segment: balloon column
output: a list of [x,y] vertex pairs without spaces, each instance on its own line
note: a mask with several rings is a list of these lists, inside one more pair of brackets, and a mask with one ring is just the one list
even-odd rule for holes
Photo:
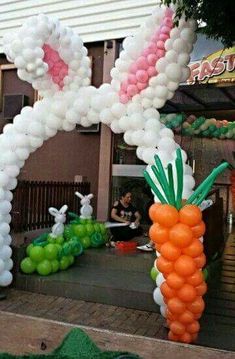
[[[163,316],[165,316],[170,329],[168,336],[171,340],[189,343],[195,341],[200,328],[199,321],[205,306],[202,297],[206,292],[207,288],[203,275],[202,269],[206,262],[206,258],[203,252],[203,245],[201,239],[205,231],[205,225],[202,219],[201,211],[198,207],[208,193],[215,179],[229,164],[225,162],[215,169],[209,176],[195,191],[185,202],[183,199],[183,164],[181,150],[177,149],[176,159],[174,164],[177,174],[177,186],[174,186],[172,164],[168,164],[166,174],[159,157],[155,156],[155,165],[153,165],[151,174],[147,171],[144,172],[145,177],[155,194],[159,199],[161,203],[155,203],[150,207],[149,214],[153,222],[149,234],[151,239],[156,245],[158,257],[154,263],[159,273],[156,280],[157,286],[153,294],[155,302],[160,305],[160,310]],[[152,179],[154,175],[160,184],[162,192],[159,191]]]
[[[157,6],[134,36],[127,37],[123,43],[123,49],[111,72],[112,79],[111,84],[103,84],[98,89],[93,86],[89,86],[91,74],[90,61],[82,41],[70,28],[62,26],[59,21],[50,18],[43,14],[29,18],[15,34],[7,33],[4,38],[4,50],[9,61],[15,63],[19,78],[30,83],[43,99],[35,103],[33,107],[27,106],[13,119],[13,123],[6,125],[0,138],[0,277],[0,286],[8,286],[12,280],[11,270],[12,266],[10,245],[11,241],[10,233],[11,209],[12,191],[17,185],[17,177],[27,158],[48,139],[56,135],[59,130],[71,131],[79,124],[86,127],[101,122],[110,126],[112,131],[116,133],[124,132],[124,139],[128,144],[137,146],[137,156],[148,164],[154,164],[154,155],[157,154],[165,166],[174,159],[176,147],[173,132],[160,123],[159,108],[163,107],[167,99],[171,99],[180,82],[186,80],[190,72],[187,65],[196,37],[195,33],[196,25],[195,21],[182,18],[177,28],[173,26],[174,7]],[[190,166],[183,166],[186,186],[185,197],[192,193],[194,182]],[[184,153],[183,157],[184,163],[187,158]]]

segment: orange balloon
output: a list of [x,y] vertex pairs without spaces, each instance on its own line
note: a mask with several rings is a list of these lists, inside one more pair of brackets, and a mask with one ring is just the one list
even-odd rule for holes
[[201,255],[194,258],[194,261],[197,267],[198,268],[200,269],[204,267],[206,263],[206,257],[204,253],[201,254]]
[[175,297],[168,300],[168,308],[170,312],[174,315],[181,314],[185,311],[186,307],[185,303],[182,302],[179,298]]
[[169,241],[165,243],[161,246],[161,253],[164,257],[165,258],[171,261],[175,261],[181,254],[181,250],[174,245],[170,242]]
[[169,232],[168,228],[163,227],[158,224],[159,223],[154,223],[150,228],[149,232],[149,236],[151,240],[155,243],[160,244],[162,244],[169,240]]
[[178,212],[176,208],[172,206],[167,204],[164,204],[156,208],[155,214],[155,218],[156,218],[158,223],[164,227],[168,227],[169,228],[175,225],[179,220],[179,216]]
[[206,228],[205,224],[202,220],[200,223],[195,226],[191,227],[192,233],[193,231],[193,235],[195,238],[199,238],[201,237],[205,234]]
[[192,335],[186,332],[184,334],[179,337],[179,341],[185,343],[189,344],[190,343],[192,342]]
[[194,274],[188,277],[187,276],[186,282],[194,286],[195,287],[199,285],[204,281],[204,277],[202,271],[197,270]]
[[191,285],[186,283],[178,290],[177,294],[180,299],[184,302],[191,302],[196,298],[197,294],[195,288]]
[[203,245],[200,241],[199,239],[194,239],[190,245],[182,250],[183,253],[192,257],[196,257],[200,255],[203,251]]
[[156,209],[162,205],[161,203],[155,203],[151,205],[149,209],[149,215],[150,219],[154,222],[157,222],[156,213]]
[[168,335],[168,339],[173,341],[177,341],[175,342],[179,341],[179,336],[175,335],[173,332],[169,331]]
[[161,246],[163,245],[159,244],[156,244],[155,242],[155,250],[159,252],[160,254],[161,250]]
[[173,321],[170,325],[170,330],[171,330],[173,334],[178,335],[183,335],[185,332],[185,326],[181,323],[178,321]]
[[170,229],[169,236],[170,241],[176,246],[180,248],[184,248],[188,246],[192,243],[193,239],[193,234],[189,226],[186,225],[181,223],[178,223],[175,225]]
[[202,316],[203,312],[200,313],[196,314],[194,314],[194,316],[195,320],[199,320]]
[[175,291],[168,286],[166,282],[166,281],[162,283],[160,287],[161,292],[165,298],[169,299],[175,297],[176,295]]
[[180,315],[178,320],[182,323],[185,324],[189,324],[193,322],[195,318],[193,313],[188,310],[186,310]]
[[204,282],[201,283],[201,284],[196,287],[195,288],[197,295],[198,296],[203,296],[207,291],[207,284]]
[[198,333],[200,329],[200,325],[198,321],[195,321],[193,322],[188,325],[187,324],[186,331],[192,334]]
[[194,261],[195,260],[190,257],[185,255],[181,255],[175,262],[174,264],[174,268],[177,274],[184,277],[191,276],[196,270],[196,265]]
[[180,277],[177,273],[174,272],[170,273],[167,277],[166,282],[170,287],[174,289],[178,289],[182,287],[185,281],[185,280],[181,275]]
[[156,262],[157,268],[160,272],[165,273],[171,273],[173,270],[173,262],[170,261],[166,259],[162,256],[159,256],[161,257],[157,258]]
[[179,212],[179,218],[180,222],[192,227],[197,225],[198,224],[199,224],[202,219],[202,215],[201,211],[198,206],[190,204],[189,205],[185,205]]
[[187,304],[187,306],[188,310],[195,314],[199,314],[203,312],[205,307],[205,305],[204,301],[201,296],[199,296],[191,303]]
[[170,312],[168,308],[167,307],[166,315],[167,319],[171,321],[174,321],[178,319],[178,315],[175,315]]

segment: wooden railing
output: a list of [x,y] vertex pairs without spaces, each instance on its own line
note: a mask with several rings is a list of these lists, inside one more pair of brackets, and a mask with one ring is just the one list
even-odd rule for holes
[[29,231],[40,228],[46,228],[52,226],[54,223],[54,218],[49,214],[48,209],[50,207],[56,207],[58,210],[62,205],[67,204],[70,212],[71,211],[79,214],[80,208],[80,200],[74,195],[75,191],[78,191],[83,194],[87,194],[90,193],[90,183],[86,182],[77,183],[73,182],[55,182],[33,181],[19,181],[17,187],[14,192],[11,215],[12,215],[11,229],[15,232]]

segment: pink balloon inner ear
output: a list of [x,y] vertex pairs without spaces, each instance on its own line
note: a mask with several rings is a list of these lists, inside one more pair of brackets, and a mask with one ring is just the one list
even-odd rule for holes
[[50,75],[53,82],[58,85],[61,91],[64,85],[64,79],[68,74],[68,66],[61,58],[58,52],[50,47],[50,45],[46,44],[43,45],[44,56],[43,60],[48,66],[48,74]]
[[148,46],[144,48],[140,56],[131,65],[128,72],[127,79],[122,82],[120,87],[119,96],[120,102],[125,103],[131,100],[131,98],[145,89],[148,85],[150,79],[158,74],[156,68],[156,64],[159,59],[165,56],[165,44],[166,40],[170,37],[170,32],[173,27],[173,22],[172,18],[173,12],[172,10],[168,8],[165,13],[163,20],[159,27],[153,34],[149,42]]

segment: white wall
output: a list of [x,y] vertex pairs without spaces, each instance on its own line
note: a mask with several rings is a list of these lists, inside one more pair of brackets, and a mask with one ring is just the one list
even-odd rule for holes
[[19,27],[29,16],[36,15],[40,13],[44,13],[50,16],[54,16],[60,19],[64,25],[72,27],[76,32],[80,34],[84,42],[93,42],[108,39],[122,38],[132,33],[142,22],[146,16],[150,14],[152,9],[156,4],[157,0],[0,0],[0,52],[2,52],[2,37],[4,33],[13,31]]

